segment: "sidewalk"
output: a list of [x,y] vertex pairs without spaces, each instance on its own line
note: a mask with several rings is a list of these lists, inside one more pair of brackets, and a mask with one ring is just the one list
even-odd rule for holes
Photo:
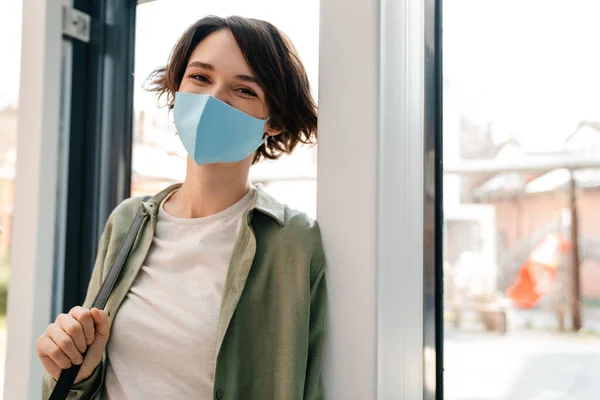
[[522,331],[501,336],[495,334],[447,332],[444,351],[445,363],[445,400],[598,400],[600,391],[600,337],[533,331],[529,332]]

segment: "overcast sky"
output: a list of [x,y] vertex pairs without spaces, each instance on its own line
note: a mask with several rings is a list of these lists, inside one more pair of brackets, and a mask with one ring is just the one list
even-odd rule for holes
[[444,79],[460,103],[459,108],[474,121],[495,121],[500,141],[510,134],[521,139],[528,148],[555,149],[582,118],[600,120],[600,0],[446,0],[444,4]]

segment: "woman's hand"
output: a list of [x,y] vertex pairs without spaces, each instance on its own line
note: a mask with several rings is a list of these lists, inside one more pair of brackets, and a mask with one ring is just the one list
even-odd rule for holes
[[[94,308],[90,310],[82,307],[75,307],[67,314],[60,314],[54,323],[49,325],[44,333],[38,338],[36,345],[38,356],[45,369],[54,379],[58,380],[62,370],[70,368],[73,364],[78,365],[83,363],[77,376],[75,383],[85,379],[91,375],[102,359],[110,333],[107,312]],[[85,361],[83,355],[86,350]]]

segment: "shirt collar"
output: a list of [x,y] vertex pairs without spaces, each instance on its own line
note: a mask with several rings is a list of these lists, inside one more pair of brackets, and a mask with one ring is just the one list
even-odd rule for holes
[[[258,184],[256,187],[256,195],[250,207],[250,210],[257,210],[266,215],[269,216],[278,222],[280,226],[285,226],[285,206],[269,194],[264,188],[262,184]],[[171,192],[181,187],[181,182],[170,186],[160,192],[151,198],[148,203],[154,204],[153,211],[157,212],[160,204]]]
[[257,191],[254,202],[250,209],[256,209],[264,214],[269,216],[276,220],[281,226],[285,226],[285,206],[269,194],[260,183],[256,187],[256,191]]

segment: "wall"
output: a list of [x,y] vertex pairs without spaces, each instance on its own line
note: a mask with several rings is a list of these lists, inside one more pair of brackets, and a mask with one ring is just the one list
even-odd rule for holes
[[[562,210],[568,208],[568,194],[559,192],[527,196],[518,200],[500,201],[495,203],[497,222],[497,228],[505,237],[504,249],[509,249],[522,240],[530,237],[540,230],[550,225],[560,222]],[[600,203],[600,190],[587,190],[579,194],[578,201],[579,223],[580,234],[587,238],[600,239],[600,214],[598,210]],[[588,260],[583,260],[581,268],[582,293],[584,297],[600,299],[600,261]]]

